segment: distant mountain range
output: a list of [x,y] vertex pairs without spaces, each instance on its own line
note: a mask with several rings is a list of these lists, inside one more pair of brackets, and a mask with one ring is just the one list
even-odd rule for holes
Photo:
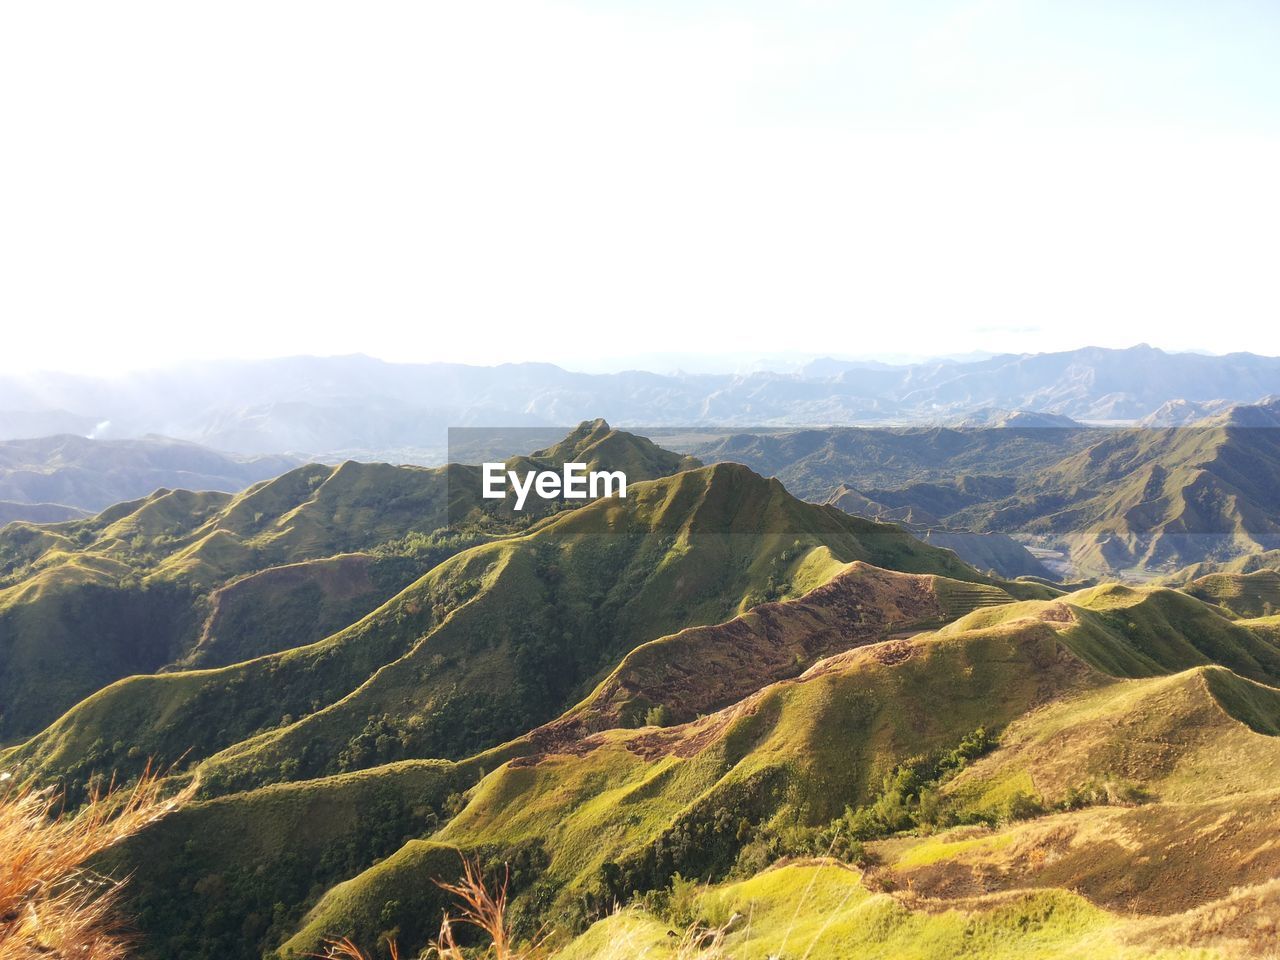
[[[1280,399],[1257,404],[1214,406],[1183,427],[967,428],[838,429],[732,435],[691,448],[703,462],[736,461],[779,479],[809,499],[827,499],[851,513],[905,524],[917,532],[1007,534],[1055,545],[1068,554],[1078,575],[1168,574],[1182,566],[1209,564],[1231,569],[1244,558],[1280,547]],[[1005,573],[1034,571],[1018,564],[1004,543]]]
[[1280,359],[1240,353],[1220,357],[1169,353],[1144,345],[1123,350],[1088,348],[1053,354],[1005,355],[969,362],[941,361],[900,366],[831,360],[813,362],[797,373],[707,374],[577,374],[549,364],[509,364],[490,368],[452,364],[393,364],[361,356],[226,362],[140,373],[123,380],[51,374],[0,378],[0,438],[38,437],[54,430],[110,438],[160,434],[243,454],[290,453],[329,460],[346,458],[435,463],[445,460],[447,426],[556,426],[601,416],[620,426],[777,426],[947,423],[1064,426],[1067,420],[1135,422],[1165,411],[1169,403],[1255,402],[1280,390]]
[[47,522],[67,519],[123,501],[145,497],[160,488],[237,492],[255,482],[273,477],[300,464],[297,458],[280,455],[246,457],[231,455],[189,443],[156,436],[125,440],[93,440],[67,433],[34,439],[0,441],[0,524],[13,520]]
[[16,502],[0,500],[0,526],[16,521],[22,521],[34,523],[52,523],[87,516],[88,512],[79,508],[60,504]]

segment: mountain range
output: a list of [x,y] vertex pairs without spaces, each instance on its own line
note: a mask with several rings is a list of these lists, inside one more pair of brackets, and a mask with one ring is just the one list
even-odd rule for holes
[[1134,422],[1160,413],[1168,403],[1254,402],[1280,391],[1280,359],[1246,354],[1172,354],[1144,345],[1124,350],[1089,348],[1052,354],[1006,355],[968,362],[940,361],[899,366],[830,360],[812,363],[797,373],[706,374],[576,373],[548,364],[511,364],[485,368],[452,364],[392,364],[362,356],[236,361],[138,373],[122,380],[45,373],[0,378],[0,439],[42,436],[54,430],[114,439],[159,434],[243,454],[291,453],[323,460],[374,459],[431,464],[446,460],[448,426],[556,426],[601,416],[627,427],[962,424],[976,421],[1014,426],[1062,426],[1070,420]]
[[[825,499],[858,515],[899,522],[922,534],[998,535],[1059,550],[1076,576],[1169,576],[1182,566],[1227,564],[1280,548],[1280,401],[1271,399],[1258,404],[1228,406],[1182,427],[971,428],[951,427],[882,429],[847,428],[733,435],[691,447],[706,463],[731,459],[778,478],[810,499]],[[1006,573],[1036,573],[1008,554]]]
[[115,503],[147,496],[162,487],[237,492],[253,483],[279,475],[300,463],[299,459],[282,455],[240,456],[223,453],[191,443],[153,436],[129,440],[99,440],[66,433],[30,439],[0,441],[0,524],[17,518],[41,522],[70,518],[84,511],[99,511]]
[[[517,516],[506,501],[481,501],[479,468],[455,464],[436,468],[346,462],[336,467],[308,463],[238,493],[162,489],[88,518],[52,524],[10,523],[0,534],[0,743],[30,734],[102,686],[133,673],[153,673],[183,662],[205,664],[250,658],[323,636],[367,613],[415,577],[464,546],[528,528],[541,514],[532,508]],[[511,468],[554,466],[569,460],[596,466],[604,460],[625,468],[634,479],[667,474],[696,463],[596,421],[582,425],[557,445],[508,462]]]
[[[175,785],[197,782],[198,799],[110,852],[96,869],[128,878],[127,900],[143,956],[246,958],[311,956],[337,935],[382,952],[392,937],[408,956],[425,947],[438,926],[464,854],[507,879],[509,929],[518,940],[544,932],[557,959],[676,954],[682,930],[720,931],[735,956],[1193,957],[1261,956],[1273,938],[1280,866],[1272,836],[1280,811],[1280,597],[1274,573],[1213,572],[1181,588],[1108,584],[1076,589],[986,575],[902,528],[796,498],[780,481],[728,460],[705,465],[596,420],[510,465],[551,467],[570,458],[632,473],[627,498],[550,503],[530,517],[480,497],[475,466],[304,465],[236,494],[165,490],[87,518],[0,529],[0,700],[5,706],[0,769],[11,778],[62,785],[73,805],[110,776],[126,781],[158,762]],[[1039,463],[1037,446],[1008,456]]]

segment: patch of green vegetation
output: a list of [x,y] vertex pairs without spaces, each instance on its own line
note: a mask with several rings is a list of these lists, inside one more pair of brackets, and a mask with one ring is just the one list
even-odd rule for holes
[[[416,838],[431,834],[456,811],[457,795],[474,781],[477,770],[441,762],[421,762],[305,783],[281,785],[188,806],[127,843],[100,867],[111,873],[129,874],[126,908],[146,934],[145,955],[193,958],[259,957],[288,938],[329,887],[376,864]],[[441,876],[458,869],[458,856],[441,860]],[[423,892],[428,894],[436,888],[428,881]]]
[[86,762],[87,746],[126,738],[112,729],[127,723],[129,741],[145,754],[201,761],[206,791],[219,792],[411,757],[461,758],[551,719],[584,696],[597,679],[637,644],[692,624],[725,621],[780,568],[776,558],[790,557],[785,566],[803,570],[816,550],[834,573],[854,558],[981,579],[947,553],[922,545],[904,533],[796,500],[743,468],[723,465],[633,485],[626,501],[602,501],[562,514],[527,535],[473,547],[448,560],[360,622],[316,644],[216,670],[133,678],[90,699],[14,756],[48,773],[83,780],[95,765]]

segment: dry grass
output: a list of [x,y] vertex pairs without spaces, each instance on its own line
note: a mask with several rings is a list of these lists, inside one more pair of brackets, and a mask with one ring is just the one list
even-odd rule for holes
[[116,911],[119,884],[92,872],[86,865],[94,857],[174,810],[191,796],[194,786],[165,799],[160,776],[147,771],[133,788],[97,794],[74,816],[58,812],[61,797],[54,791],[15,787],[0,796],[0,960],[31,960],[38,957],[76,957],[85,960],[121,960],[128,955],[128,940]]
[[[426,956],[447,960],[466,960],[468,955],[456,940],[455,925],[462,924],[478,929],[489,940],[485,955],[496,960],[544,960],[543,937],[536,938],[532,944],[520,947],[514,944],[507,921],[508,889],[509,876],[505,876],[495,891],[490,889],[478,864],[470,859],[463,858],[463,878],[454,884],[436,880],[438,886],[458,899],[460,907],[456,917],[445,914],[435,943],[428,948]],[[327,940],[325,951],[315,956],[328,960],[370,960],[361,948],[346,937]],[[399,960],[399,949],[396,941],[387,941],[391,960]]]
[[1150,946],[1196,949],[1218,949],[1229,958],[1280,958],[1280,879],[1274,879],[1260,884],[1233,889],[1228,895],[1178,915],[1139,919],[1125,934],[1129,942]]
[[[477,928],[490,939],[490,951],[497,960],[536,960],[543,956],[543,938],[539,937],[526,947],[516,948],[512,943],[506,917],[509,874],[504,877],[500,888],[495,895],[487,887],[477,864],[464,858],[464,872],[462,880],[457,883],[438,883],[441,888],[457,897],[462,906],[456,921]],[[456,942],[453,931],[454,922],[446,913],[436,943],[433,947],[433,955],[445,960],[463,960],[464,954]]]
[[[686,929],[678,941],[663,950],[663,960],[732,960],[725,949],[726,927],[709,929],[699,924],[694,924]],[[652,951],[638,946],[624,937],[612,942],[603,952],[596,955],[597,960],[657,960]]]

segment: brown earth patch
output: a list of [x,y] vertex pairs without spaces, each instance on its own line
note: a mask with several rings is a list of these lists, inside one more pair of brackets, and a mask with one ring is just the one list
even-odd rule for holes
[[[742,711],[754,711],[747,698],[773,683],[810,675],[824,666],[823,657],[876,644],[890,634],[940,621],[944,614],[933,576],[898,573],[856,561],[832,580],[797,599],[763,604],[732,620],[719,624],[690,628],[645,644],[630,653],[586,701],[564,716],[529,733],[535,752],[519,761],[524,765],[537,763],[537,754],[580,752],[578,742],[604,730],[643,724],[645,710],[661,703],[676,723],[687,723],[706,716],[711,724],[675,732],[656,732],[629,739],[628,747],[645,756],[673,753],[684,756],[695,754]],[[883,663],[896,663],[910,656],[911,642],[897,639],[886,645]]]

